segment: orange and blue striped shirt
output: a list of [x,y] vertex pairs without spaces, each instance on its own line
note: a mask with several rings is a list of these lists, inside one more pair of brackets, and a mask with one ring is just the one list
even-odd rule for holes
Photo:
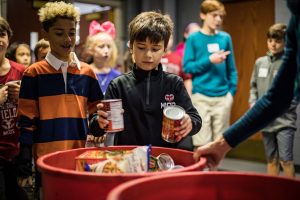
[[[88,115],[96,112],[96,105],[103,99],[103,95],[95,75],[91,68],[86,63],[80,62],[75,66],[67,66],[66,79],[64,80],[62,67],[52,66],[54,59],[50,59],[50,65],[47,59],[33,64],[25,70],[20,91],[18,117],[19,115],[19,125],[21,133],[20,142],[26,144],[33,145],[33,156],[36,159],[45,154],[57,151],[84,147],[85,142],[88,131]],[[50,53],[52,57],[56,58]]]

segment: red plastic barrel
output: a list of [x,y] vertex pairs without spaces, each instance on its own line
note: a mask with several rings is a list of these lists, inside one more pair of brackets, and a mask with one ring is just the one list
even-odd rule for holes
[[[98,149],[96,148],[83,148],[65,151],[61,151],[45,155],[38,159],[37,163],[39,170],[42,174],[43,194],[43,200],[59,200],[74,199],[78,200],[83,199],[94,200],[106,199],[108,193],[111,189],[120,184],[133,179],[149,176],[168,174],[191,171],[198,171],[204,169],[206,160],[204,158],[195,164],[193,157],[193,152],[177,149],[157,147],[152,147],[152,155],[157,156],[162,153],[167,153],[174,159],[175,164],[184,166],[184,168],[169,171],[151,172],[141,174],[137,173],[113,174],[101,174],[89,172],[83,172],[75,171],[75,157],[88,150]],[[102,150],[128,150],[138,147],[136,146],[113,146],[100,148]]]
[[287,200],[294,200],[300,198],[300,181],[295,179],[271,176],[259,174],[247,173],[221,172],[183,172],[181,173],[171,174],[154,177],[145,177],[140,179],[129,181],[114,188],[109,194],[107,200],[135,200],[133,199],[146,200],[162,199],[169,200],[173,199],[188,200],[241,200],[269,200],[278,199]]

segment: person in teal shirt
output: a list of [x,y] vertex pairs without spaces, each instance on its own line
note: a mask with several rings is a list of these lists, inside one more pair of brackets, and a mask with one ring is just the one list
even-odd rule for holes
[[300,93],[299,76],[300,68],[300,53],[299,49],[300,45],[300,0],[287,0],[287,6],[292,13],[286,33],[286,42],[284,54],[282,59],[282,63],[271,87],[264,96],[261,97],[249,111],[223,133],[222,137],[199,148],[194,153],[195,160],[199,160],[200,156],[208,158],[207,160],[207,164],[210,169],[215,169],[228,151],[235,147],[243,141],[258,131],[263,128],[288,109],[294,97],[299,101]]
[[185,50],[183,65],[184,72],[192,74],[192,100],[195,107],[203,118],[203,126],[199,133],[193,136],[193,146],[201,146],[220,137],[227,127],[229,127],[229,123],[231,108],[237,85],[237,73],[234,58],[231,38],[228,33],[219,30],[226,12],[223,4],[216,0],[205,0],[200,7],[200,17],[203,22],[201,30],[190,35],[187,40]]

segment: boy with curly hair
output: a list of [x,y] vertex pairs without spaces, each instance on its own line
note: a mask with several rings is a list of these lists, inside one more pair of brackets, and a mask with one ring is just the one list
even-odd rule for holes
[[[24,73],[20,93],[18,114],[21,134],[20,139],[21,146],[20,159],[20,165],[24,167],[23,178],[27,178],[30,174],[31,154],[31,147],[35,162],[39,157],[52,152],[84,147],[88,130],[88,113],[94,113],[96,110],[96,105],[103,99],[103,95],[94,72],[86,63],[80,62],[74,52],[76,28],[80,15],[78,10],[70,3],[58,2],[49,2],[39,10],[39,18],[43,28],[44,39],[50,42],[50,50],[45,59],[35,63],[28,67]],[[36,175],[36,184],[38,188],[41,184],[39,172]]]

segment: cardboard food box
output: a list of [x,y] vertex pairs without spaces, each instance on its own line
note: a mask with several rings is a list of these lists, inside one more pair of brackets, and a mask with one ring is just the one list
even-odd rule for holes
[[85,171],[86,165],[89,165],[97,163],[101,161],[107,160],[107,159],[111,158],[118,159],[116,158],[121,157],[125,154],[127,154],[131,152],[131,150],[119,150],[115,151],[101,150],[87,150],[87,151],[79,155],[80,156],[75,157],[76,167],[76,171]]

